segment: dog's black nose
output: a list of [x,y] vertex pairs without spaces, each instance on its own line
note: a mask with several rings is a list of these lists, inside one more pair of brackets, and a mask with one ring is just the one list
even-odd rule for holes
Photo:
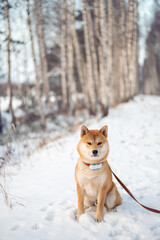
[[98,150],[93,150],[92,152],[95,156],[98,152]]

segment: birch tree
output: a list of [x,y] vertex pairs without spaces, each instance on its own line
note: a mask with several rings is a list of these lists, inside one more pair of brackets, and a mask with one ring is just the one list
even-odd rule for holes
[[118,38],[119,34],[119,14],[117,14],[117,9],[119,9],[119,5],[117,2],[115,5],[114,3],[113,14],[113,50],[113,63],[112,80],[111,85],[112,99],[111,97],[112,102],[111,102],[113,106],[116,106],[120,101],[120,52],[120,42]]
[[128,12],[127,21],[127,49],[128,65],[128,80],[126,86],[126,98],[128,101],[131,96],[131,94],[133,87],[133,80],[134,82],[133,76],[134,72],[133,74],[134,68],[132,62],[132,45],[133,23],[133,12],[134,8],[133,4],[133,0],[129,0]]
[[30,11],[30,5],[29,0],[27,0],[27,14],[28,18],[27,20],[29,31],[31,46],[32,56],[34,65],[35,75],[35,81],[36,97],[39,108],[39,111],[40,113],[42,126],[45,128],[46,126],[46,121],[44,113],[42,104],[40,94],[40,90],[38,74],[37,64],[36,59],[34,47],[33,38],[32,30],[31,26]]
[[86,1],[86,13],[88,21],[88,32],[90,47],[90,52],[92,61],[93,77],[95,87],[96,97],[100,98],[99,97],[100,94],[99,89],[99,80],[98,67],[97,52],[96,54],[95,38],[93,28],[93,21],[92,21],[90,9],[88,4]]
[[[95,0],[94,3],[94,26],[96,37],[96,42],[98,61],[98,76],[99,74],[98,80],[97,93],[99,97],[99,102],[102,106],[101,99],[102,101],[102,95],[101,97],[102,91],[102,84],[103,80],[105,77],[105,70],[106,72],[104,65],[104,60],[102,47],[101,38],[100,21],[100,13],[99,0]],[[103,112],[103,109],[102,110]]]
[[152,22],[151,28],[148,34],[146,41],[146,49],[147,55],[145,61],[144,60],[143,71],[143,93],[148,94],[160,95],[160,73],[159,69],[160,63],[160,30],[159,32],[160,26],[160,6],[158,3],[158,1],[156,1],[154,17],[153,24]]
[[88,94],[86,86],[86,78],[87,78],[85,69],[85,65],[81,50],[81,47],[78,38],[76,29],[75,18],[74,11],[75,13],[74,3],[73,5],[73,20],[73,25],[74,25],[72,29],[73,44],[75,53],[76,63],[78,74],[79,80],[83,94],[84,94],[84,102],[86,107],[88,108],[88,103],[89,99],[88,98]]
[[61,81],[62,97],[62,101],[64,109],[68,104],[67,91],[67,73],[66,75],[67,70],[66,53],[66,43],[67,25],[67,17],[66,13],[67,9],[67,5],[66,0],[63,0],[62,5],[62,15],[61,22]]
[[134,11],[133,28],[133,39],[132,50],[133,54],[132,58],[133,64],[133,85],[131,89],[131,95],[132,97],[136,94],[138,85],[138,79],[137,81],[138,75],[138,71],[137,73],[138,65],[138,0],[134,0]]
[[120,34],[121,49],[120,58],[121,69],[120,72],[120,95],[122,103],[124,100],[125,102],[126,94],[126,87],[128,83],[128,73],[127,50],[126,45],[127,47],[126,34],[126,20],[125,9],[125,5],[124,0],[120,0]]
[[107,36],[108,42],[107,55],[107,59],[108,75],[108,85],[109,83],[109,86],[112,81],[113,62],[113,43],[112,39],[113,41],[113,35],[112,37],[113,31],[113,13],[112,13],[113,11],[112,0],[109,0],[108,3],[108,16],[107,21],[108,19],[107,24],[107,30],[108,38]]
[[107,115],[108,114],[109,104],[109,94],[110,90],[108,74],[107,59],[107,39],[106,26],[106,22],[105,9],[104,0],[99,0],[100,18],[100,39],[102,54],[100,63],[104,69],[101,73],[100,75],[101,79],[101,103],[103,114],[103,115]]
[[[24,43],[23,54],[23,60],[24,70],[24,74],[25,82],[27,86],[27,88],[29,88],[29,75],[27,67],[28,62],[27,53],[27,48],[26,37],[26,33],[23,28],[21,32],[22,34],[22,42]],[[23,17],[22,12],[23,7],[20,1],[19,2],[19,11],[20,21],[24,22],[23,21]],[[26,90],[29,91],[28,89]],[[26,22],[26,19],[25,20]]]
[[69,100],[69,109],[71,114],[74,114],[75,110],[76,100],[76,84],[74,78],[74,74],[73,51],[73,34],[72,36],[73,31],[72,30],[74,25],[73,16],[74,12],[73,11],[73,4],[72,0],[70,0],[67,7],[67,67],[68,84]]
[[84,33],[85,51],[86,57],[87,81],[87,89],[89,93],[90,108],[90,112],[91,114],[95,114],[96,112],[96,106],[95,89],[93,77],[93,72],[92,63],[91,52],[89,38],[88,22],[87,18],[86,5],[86,0],[82,0],[82,8],[83,25]]
[[44,27],[44,23],[42,7],[42,0],[38,0],[39,17],[39,24],[40,40],[40,46],[41,54],[42,74],[43,84],[45,96],[50,109],[51,114],[53,111],[52,105],[50,100],[49,89],[49,83],[47,74],[48,70],[46,54],[45,42]]
[[12,98],[13,94],[12,91],[11,74],[11,55],[10,57],[11,50],[10,46],[11,38],[11,30],[10,23],[9,4],[8,0],[6,0],[6,15],[8,32],[7,39],[7,53],[8,69],[8,80],[7,89],[9,100],[9,109],[11,114],[12,120],[12,125],[13,123],[16,127],[16,121],[13,108]]

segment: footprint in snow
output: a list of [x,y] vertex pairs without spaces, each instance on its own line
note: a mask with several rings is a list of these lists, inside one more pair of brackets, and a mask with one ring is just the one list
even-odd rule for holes
[[47,206],[40,208],[40,211],[43,212],[47,211],[49,207],[50,208],[53,204],[53,202],[51,202],[47,205],[49,206]]
[[42,226],[42,224],[41,223],[37,224],[37,223],[31,226],[32,231],[33,230],[37,230],[41,228]]
[[40,211],[45,212],[47,209],[47,207],[44,207],[40,209]]
[[14,231],[18,229],[19,227],[18,223],[17,225],[13,226],[11,229],[11,231]]
[[96,229],[92,227],[95,226],[96,222],[95,220],[95,216],[93,217],[92,215],[85,213],[84,214],[80,216],[78,221],[82,227],[88,230],[89,229],[93,231],[93,232],[97,230]]
[[55,212],[52,211],[48,212],[45,218],[46,221],[53,221],[54,217],[54,213]]

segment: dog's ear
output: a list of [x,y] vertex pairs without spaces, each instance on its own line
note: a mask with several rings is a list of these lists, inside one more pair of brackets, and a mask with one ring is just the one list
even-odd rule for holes
[[82,137],[88,133],[89,131],[87,127],[83,125],[81,127],[81,137]]
[[105,136],[107,139],[108,133],[108,126],[106,125],[104,126],[100,129],[101,134]]

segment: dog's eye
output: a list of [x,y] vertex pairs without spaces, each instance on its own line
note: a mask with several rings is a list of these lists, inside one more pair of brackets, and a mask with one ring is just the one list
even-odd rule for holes
[[91,145],[91,142],[87,142],[88,145]]
[[101,145],[102,143],[103,142],[98,142],[97,145]]

